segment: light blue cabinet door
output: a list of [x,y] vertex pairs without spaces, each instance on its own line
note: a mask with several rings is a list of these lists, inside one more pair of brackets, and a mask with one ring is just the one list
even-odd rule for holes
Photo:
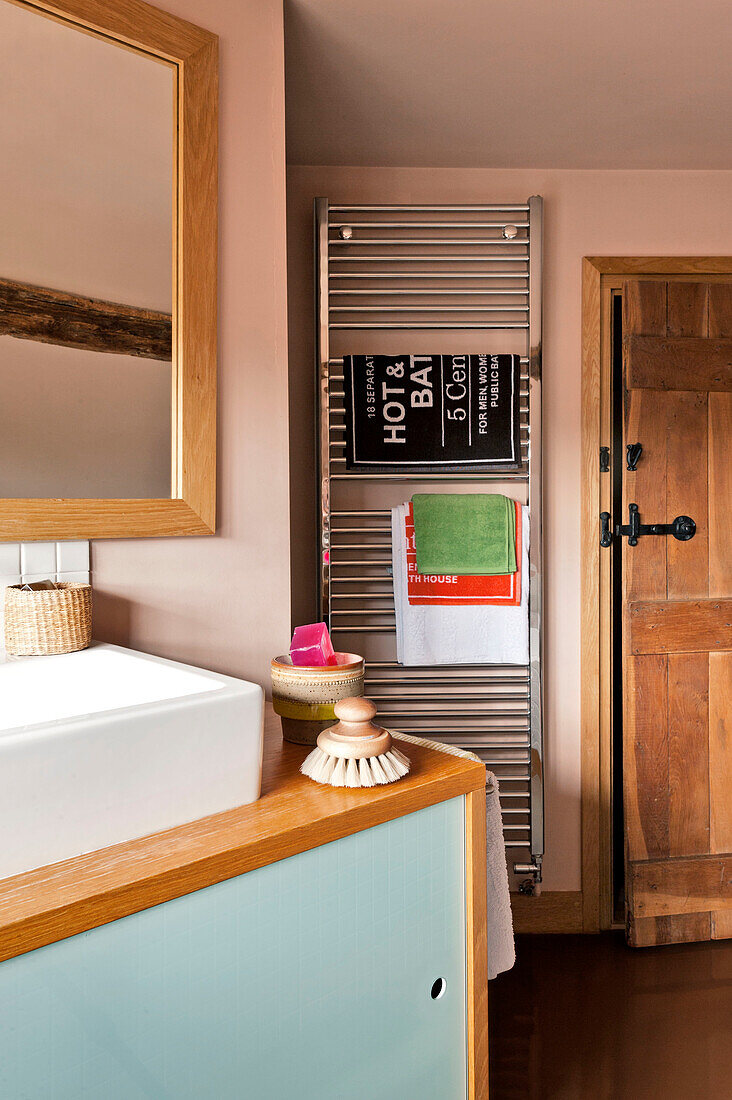
[[[393,1100],[464,1100],[466,1089],[464,842],[464,800],[459,797],[0,964],[0,1097],[4,1100],[189,1100]],[[440,998],[431,997],[433,983],[441,977],[446,983]]]

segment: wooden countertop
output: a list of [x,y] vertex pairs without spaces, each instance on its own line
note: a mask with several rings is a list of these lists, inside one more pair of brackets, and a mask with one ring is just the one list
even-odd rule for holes
[[480,762],[411,744],[403,747],[412,761],[412,772],[400,782],[375,788],[354,790],[319,786],[300,774],[299,767],[308,750],[282,742],[278,720],[268,707],[265,733],[262,796],[257,802],[160,833],[15,876],[0,882],[0,960],[7,959],[122,917],[431,805],[482,788],[486,771]]

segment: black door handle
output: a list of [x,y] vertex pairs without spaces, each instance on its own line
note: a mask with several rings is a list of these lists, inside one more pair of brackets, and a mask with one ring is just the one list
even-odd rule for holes
[[626,467],[628,471],[636,471],[638,462],[642,454],[643,448],[641,443],[626,444]]
[[[640,515],[638,505],[634,503],[629,503],[629,525],[617,525],[614,532],[618,536],[627,536],[629,545],[636,547],[639,537],[649,535],[671,535],[679,541],[687,541],[694,537],[696,530],[696,523],[691,517],[683,515],[678,516],[670,523],[642,524],[640,520]],[[609,543],[604,543],[600,540],[602,545],[609,545]]]

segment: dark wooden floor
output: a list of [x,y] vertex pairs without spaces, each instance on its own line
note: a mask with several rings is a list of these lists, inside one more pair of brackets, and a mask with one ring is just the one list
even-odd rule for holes
[[516,967],[490,983],[491,1100],[550,1098],[554,1100],[732,1100],[732,941],[633,950],[627,947],[621,934],[597,936],[524,936],[517,939]]

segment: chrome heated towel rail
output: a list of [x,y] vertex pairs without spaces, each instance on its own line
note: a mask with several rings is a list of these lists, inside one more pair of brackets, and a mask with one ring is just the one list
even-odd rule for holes
[[[544,847],[542,697],[542,485],[541,452],[542,198],[534,196],[524,203],[497,205],[340,205],[321,198],[315,200],[316,287],[321,609],[339,648],[361,652],[367,657],[366,691],[375,701],[386,725],[473,750],[499,778],[505,842],[524,891],[534,892],[540,880]],[[409,497],[418,484],[490,486],[530,505],[529,665],[404,667],[396,663],[394,606],[391,576],[391,508]],[[511,353],[521,355],[521,463],[518,469],[437,473],[365,473],[346,470],[343,355],[377,353]]]

